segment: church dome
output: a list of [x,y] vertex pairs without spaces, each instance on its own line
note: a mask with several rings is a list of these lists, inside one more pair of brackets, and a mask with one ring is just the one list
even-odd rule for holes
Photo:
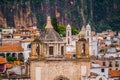
[[51,19],[49,15],[47,18],[47,24],[44,31],[41,33],[40,38],[43,42],[58,42],[63,41],[59,34],[55,31],[51,23]]

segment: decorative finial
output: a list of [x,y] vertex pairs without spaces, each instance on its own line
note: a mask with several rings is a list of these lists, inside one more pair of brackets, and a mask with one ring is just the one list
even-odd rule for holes
[[69,25],[68,23],[67,28],[71,28],[70,23]]
[[85,30],[85,26],[83,24],[81,31],[84,31]]
[[85,38],[86,33],[86,29],[85,29],[84,25],[83,25],[81,30],[78,35],[79,35],[79,38]]
[[45,28],[53,28],[52,24],[51,23],[51,19],[49,15],[47,18],[47,23]]
[[90,24],[87,24],[86,29],[91,29],[91,28]]

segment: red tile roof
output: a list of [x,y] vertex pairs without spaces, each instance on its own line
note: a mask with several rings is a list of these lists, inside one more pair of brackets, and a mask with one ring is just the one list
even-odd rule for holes
[[120,71],[116,70],[109,70],[109,75],[112,77],[119,77],[120,75]]
[[29,38],[21,40],[23,42],[31,42],[35,40],[32,38]]
[[4,64],[8,62],[7,61],[6,58],[0,58],[0,64]]
[[13,64],[6,64],[6,68],[12,68],[13,66]]
[[6,46],[0,46],[0,52],[19,52],[25,50],[21,47],[23,46],[17,45],[10,45]]
[[28,37],[31,35],[27,34],[13,34],[13,36],[17,36]]

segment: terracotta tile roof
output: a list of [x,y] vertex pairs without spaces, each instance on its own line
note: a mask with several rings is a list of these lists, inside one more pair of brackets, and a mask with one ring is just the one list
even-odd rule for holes
[[101,65],[99,60],[94,60],[96,61],[92,61],[91,65],[91,69],[94,68],[109,68],[107,66],[103,66]]
[[116,70],[109,70],[109,75],[112,77],[119,77],[120,75],[120,71]]
[[25,34],[13,34],[13,36],[18,36],[29,37],[31,35]]
[[6,58],[0,58],[0,64],[4,64],[8,62],[7,61]]
[[23,42],[31,42],[35,40],[32,38],[29,38],[21,40]]
[[101,48],[105,48],[103,49],[108,48],[108,47],[103,44],[102,43]]
[[20,61],[14,61],[14,65],[20,65]]
[[23,46],[17,45],[10,45],[6,46],[0,46],[0,52],[19,52],[25,50],[21,47]]
[[29,28],[28,28],[23,29],[31,32],[38,31],[38,29],[35,29],[31,27]]
[[67,53],[65,56],[67,57],[65,58],[71,58],[72,54],[71,56],[71,53]]
[[13,64],[6,64],[6,68],[12,68]]
[[3,46],[7,46],[10,45],[8,46],[12,45],[10,46],[15,45],[19,45],[21,43],[17,42],[13,41],[15,42],[2,42],[2,43]]
[[90,72],[90,77],[93,78],[97,78],[95,77],[100,76],[96,73],[92,72]]

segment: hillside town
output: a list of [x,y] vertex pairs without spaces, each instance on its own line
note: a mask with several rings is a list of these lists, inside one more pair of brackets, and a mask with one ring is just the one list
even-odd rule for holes
[[59,33],[55,31],[51,23],[51,18],[49,15],[46,20],[46,25],[44,31],[41,30],[37,28],[37,26],[26,27],[12,28],[4,28],[0,33],[0,79],[5,80],[13,79],[30,80],[120,80],[120,32],[118,32],[110,30],[103,31],[102,33],[97,33],[93,31],[90,24],[84,25],[83,25],[81,29],[77,35],[73,35],[70,24],[66,25],[66,32],[65,37],[62,37]]

